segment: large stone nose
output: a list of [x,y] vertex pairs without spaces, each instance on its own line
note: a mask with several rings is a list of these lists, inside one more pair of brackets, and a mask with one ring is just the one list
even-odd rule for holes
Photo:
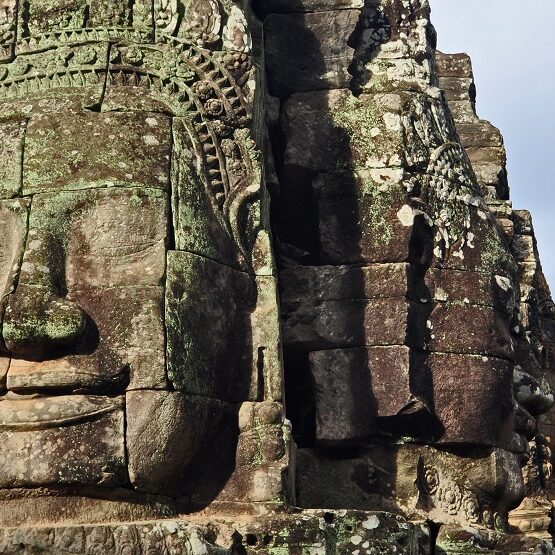
[[6,309],[2,331],[2,335],[7,348],[16,356],[24,357],[46,357],[62,348],[72,344],[79,340],[86,330],[87,318],[85,314],[76,304],[59,297],[48,287],[20,284],[15,293],[11,295]]

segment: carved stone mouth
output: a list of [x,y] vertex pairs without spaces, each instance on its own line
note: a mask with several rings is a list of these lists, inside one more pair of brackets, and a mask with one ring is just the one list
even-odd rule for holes
[[34,396],[33,398],[23,399],[4,398],[0,400],[0,430],[7,431],[26,431],[56,427],[73,424],[83,421],[95,419],[102,415],[122,408],[124,403],[124,396],[112,397],[93,395],[60,395],[47,397]]
[[69,358],[65,359],[48,360],[43,362],[36,362],[19,359],[12,359],[7,373],[7,387],[8,391],[27,392],[46,390],[54,390],[68,394],[74,391],[92,393],[98,393],[109,389],[115,394],[124,391],[129,380],[129,366],[120,364],[106,365],[100,363],[93,357],[75,357],[73,360]]

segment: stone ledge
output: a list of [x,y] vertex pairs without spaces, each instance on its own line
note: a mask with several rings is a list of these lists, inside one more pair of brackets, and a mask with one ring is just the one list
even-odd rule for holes
[[296,511],[288,514],[235,523],[223,520],[199,521],[163,520],[134,523],[109,523],[104,525],[31,528],[0,528],[0,555],[27,553],[81,555],[96,553],[111,555],[123,553],[174,555],[231,555],[236,554],[279,555],[293,553],[328,555],[339,553],[367,553],[370,548],[374,552],[419,555],[429,555],[431,551],[430,533],[426,525],[409,523],[401,517],[386,513],[373,513],[358,511]]

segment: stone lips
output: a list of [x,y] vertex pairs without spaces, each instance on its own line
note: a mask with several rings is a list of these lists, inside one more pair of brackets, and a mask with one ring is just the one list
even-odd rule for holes
[[34,429],[55,427],[81,420],[91,419],[112,411],[121,406],[121,400],[97,396],[69,395],[71,396],[43,397],[32,399],[5,399],[0,402],[0,426],[3,430]]

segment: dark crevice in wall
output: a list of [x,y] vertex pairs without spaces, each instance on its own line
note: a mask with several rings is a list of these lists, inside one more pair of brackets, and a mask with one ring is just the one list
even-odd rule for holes
[[316,430],[316,415],[314,391],[315,387],[309,366],[308,353],[300,353],[284,348],[284,368],[285,402],[287,418],[291,421],[293,437],[298,448],[311,447],[315,444]]
[[428,526],[430,531],[430,550],[431,554],[437,555],[445,553],[443,550],[437,550],[437,541],[442,524],[429,520],[425,522]]

